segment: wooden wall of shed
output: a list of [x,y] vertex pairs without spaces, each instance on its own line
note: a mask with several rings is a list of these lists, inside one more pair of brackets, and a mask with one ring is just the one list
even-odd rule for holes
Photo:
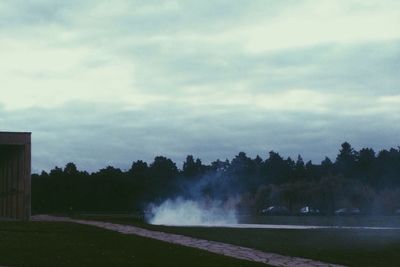
[[31,167],[30,144],[25,145],[0,145],[0,217],[5,217],[24,220],[29,220],[31,211],[30,210],[30,185]]

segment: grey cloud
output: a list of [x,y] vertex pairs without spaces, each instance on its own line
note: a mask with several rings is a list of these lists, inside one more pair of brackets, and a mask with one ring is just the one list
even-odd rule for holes
[[23,29],[41,26],[46,26],[54,24],[62,24],[66,23],[66,15],[76,9],[85,7],[87,5],[81,1],[49,1],[45,0],[41,1],[27,1],[18,0],[14,1],[2,1],[0,4],[0,13],[2,17],[0,27],[4,30],[15,30],[19,28]]
[[[85,6],[72,2],[68,4],[44,2],[40,4],[22,5],[22,18],[27,16],[41,17],[50,22],[59,17],[66,17],[77,25],[66,25],[65,30],[75,32],[74,37],[70,40],[58,39],[55,31],[55,37],[48,41],[57,47],[67,45],[88,46],[99,52],[93,56],[103,55],[129,59],[137,65],[136,72],[137,83],[143,90],[156,92],[175,91],[190,85],[214,85],[222,88],[238,82],[244,82],[250,91],[266,91],[281,90],[294,87],[307,87],[319,90],[358,90],[364,92],[396,93],[399,86],[398,78],[400,57],[399,41],[355,44],[346,45],[330,44],[265,53],[251,54],[244,52],[241,47],[233,43],[217,43],[207,42],[204,38],[211,35],[213,27],[219,20],[232,28],[251,13],[256,17],[265,11],[270,17],[277,14],[291,5],[290,1],[279,4],[273,3],[257,2],[247,5],[217,1],[214,6],[193,1],[178,1],[177,8],[163,9],[158,2],[139,1],[127,2],[129,8],[119,16],[102,17],[102,19],[90,18],[90,11],[107,2],[88,2]],[[110,59],[88,58],[86,63],[90,68],[106,64]],[[175,37],[181,30],[188,35],[192,32],[200,35],[200,39],[180,39]],[[148,8],[152,7],[153,12],[145,12],[132,15],[128,12]],[[118,1],[114,4],[109,2],[109,6],[122,4]],[[201,25],[202,31],[194,25]]]
[[[306,160],[321,161],[325,155],[332,157],[336,154],[340,143],[347,140],[358,148],[368,146],[378,149],[396,145],[396,136],[400,129],[395,118],[383,120],[378,116],[338,116],[334,114],[319,114],[304,112],[264,112],[260,110],[233,109],[223,112],[216,112],[211,108],[203,110],[201,114],[195,115],[189,112],[190,106],[181,105],[171,108],[169,104],[144,109],[124,110],[112,105],[106,107],[89,103],[72,103],[56,109],[44,109],[38,108],[16,112],[0,111],[1,123],[6,129],[33,131],[33,167],[35,171],[47,170],[56,165],[63,166],[69,161],[75,161],[80,168],[92,171],[104,167],[109,164],[127,169],[133,160],[142,159],[150,161],[157,155],[166,155],[180,164],[187,154],[193,154],[208,162],[217,159],[231,158],[237,153],[242,150],[253,156],[259,154],[265,158],[269,150],[275,150],[286,156],[296,157],[297,154],[302,154]],[[253,112],[258,112],[257,117]]]
[[[397,146],[400,121],[397,108],[368,110],[376,97],[399,94],[400,40],[343,44],[333,43],[266,52],[250,53],[236,42],[212,40],[219,34],[239,27],[244,21],[256,23],[259,18],[272,19],[295,4],[301,5],[303,1],[253,1],[245,6],[243,2],[217,1],[212,5],[199,1],[178,1],[171,7],[160,5],[158,1],[108,1],[110,7],[126,3],[128,7],[114,14],[103,6],[107,1],[42,1],[38,2],[14,1],[0,4],[0,33],[20,43],[40,43],[47,49],[63,48],[71,52],[83,48],[90,52],[79,61],[79,66],[70,66],[73,73],[122,61],[134,65],[132,76],[132,89],[147,95],[167,96],[165,101],[155,100],[144,106],[127,108],[126,104],[111,100],[108,104],[96,102],[96,88],[87,88],[93,91],[93,101],[69,102],[59,107],[41,108],[42,102],[30,109],[6,110],[0,107],[0,122],[3,130],[32,131],[34,140],[34,170],[49,169],[56,165],[62,166],[69,161],[75,161],[81,169],[95,170],[109,164],[128,169],[132,160],[143,159],[150,162],[155,155],[163,154],[180,163],[188,153],[207,161],[230,158],[242,150],[253,156],[260,153],[264,158],[269,150],[275,150],[287,156],[303,155],[305,159],[320,160],[326,155],[334,157],[341,142],[348,140],[357,147],[370,146],[376,149]],[[213,99],[215,91],[221,91],[221,97],[237,94],[235,86],[240,86],[245,93],[254,95],[288,91],[294,88],[307,89],[317,93],[355,97],[360,100],[340,98],[340,103],[330,103],[326,112],[314,111],[272,110],[249,105],[224,103],[224,99]],[[17,73],[17,76],[31,77],[33,83],[38,79],[46,80],[55,77],[74,78],[63,70],[56,73]],[[191,95],[211,96],[201,99],[199,103],[190,103]],[[102,7],[104,14],[96,14]]]
[[220,90],[231,90],[234,84],[244,83],[248,92],[264,92],[297,88],[307,88],[324,92],[354,92],[379,95],[384,94],[396,94],[400,85],[398,77],[400,57],[399,40],[380,42],[343,45],[331,44],[295,49],[291,49],[260,54],[253,54],[245,53],[238,47],[225,47],[221,45],[203,46],[194,42],[186,45],[191,48],[185,51],[185,45],[167,46],[163,43],[148,45],[138,45],[128,48],[122,52],[125,57],[130,58],[140,66],[137,70],[137,84],[147,91],[156,92],[185,92],[187,86],[211,86]]

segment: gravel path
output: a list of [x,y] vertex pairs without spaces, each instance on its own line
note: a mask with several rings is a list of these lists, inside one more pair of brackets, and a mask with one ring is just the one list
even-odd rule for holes
[[118,232],[124,234],[132,234],[140,236],[159,240],[184,246],[196,248],[223,255],[235,258],[257,262],[265,263],[273,266],[288,267],[344,267],[341,265],[336,265],[308,259],[286,256],[274,253],[270,253],[244,247],[213,241],[204,240],[176,234],[173,234],[150,230],[128,225],[124,225],[106,222],[73,219],[65,217],[57,217],[45,215],[32,216],[32,221],[49,221],[70,222],[94,226]]

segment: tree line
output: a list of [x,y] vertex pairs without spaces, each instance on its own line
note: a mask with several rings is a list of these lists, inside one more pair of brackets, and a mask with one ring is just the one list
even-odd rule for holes
[[149,203],[160,203],[166,199],[179,196],[189,198],[206,198],[224,200],[235,198],[238,211],[244,213],[256,213],[267,206],[276,205],[283,205],[293,212],[300,207],[306,205],[318,208],[326,214],[333,214],[336,209],[356,207],[365,213],[392,214],[395,210],[400,209],[400,147],[376,152],[369,147],[356,151],[348,142],[341,144],[338,155],[333,161],[327,157],[320,163],[304,162],[300,155],[295,159],[282,157],[279,153],[271,151],[266,159],[259,156],[251,159],[242,151],[231,160],[217,160],[209,164],[204,164],[201,160],[190,155],[186,157],[181,170],[169,157],[157,156],[150,164],[140,160],[133,162],[130,169],[126,171],[110,166],[93,173],[78,170],[74,163],[68,163],[64,168],[56,167],[50,171],[32,175],[32,208],[34,213],[97,212],[110,212],[121,213],[143,211]]

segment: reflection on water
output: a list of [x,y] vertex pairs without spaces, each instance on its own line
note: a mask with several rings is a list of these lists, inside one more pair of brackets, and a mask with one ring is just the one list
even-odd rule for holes
[[238,220],[240,224],[257,224],[262,225],[266,224],[271,225],[286,225],[309,226],[313,226],[356,227],[383,227],[400,228],[400,216],[368,216],[364,215],[350,216],[258,216],[242,215],[238,215]]

